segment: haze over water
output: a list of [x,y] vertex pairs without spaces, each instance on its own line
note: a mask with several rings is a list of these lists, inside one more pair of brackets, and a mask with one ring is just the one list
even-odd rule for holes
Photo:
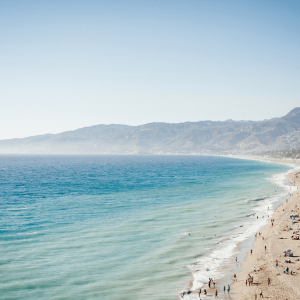
[[[0,276],[1,280],[0,294],[3,299],[119,299],[177,299],[180,292],[185,289],[192,278],[191,273],[197,270],[193,287],[201,286],[207,277],[217,278],[221,276],[220,267],[233,252],[236,243],[232,236],[229,243],[216,244],[225,237],[236,235],[236,228],[244,223],[245,233],[253,227],[248,214],[255,213],[260,214],[265,206],[271,205],[274,200],[274,175],[289,170],[287,166],[254,161],[220,157],[190,156],[0,156],[0,199],[1,203],[0,234]],[[278,188],[279,176],[276,183],[277,194],[284,193],[284,186]],[[218,251],[218,257],[214,258],[210,256],[213,251]]]

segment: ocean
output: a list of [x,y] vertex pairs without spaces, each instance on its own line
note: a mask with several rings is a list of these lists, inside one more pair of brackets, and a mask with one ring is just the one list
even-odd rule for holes
[[186,291],[198,289],[210,279],[221,280],[230,270],[230,265],[239,251],[238,245],[250,237],[266,223],[274,208],[294,188],[287,184],[283,174],[291,170],[291,166],[235,158],[208,156],[114,156],[106,155],[92,156],[25,156],[1,155],[0,160],[0,279],[0,299],[120,299],[169,300],[182,298],[193,299]]

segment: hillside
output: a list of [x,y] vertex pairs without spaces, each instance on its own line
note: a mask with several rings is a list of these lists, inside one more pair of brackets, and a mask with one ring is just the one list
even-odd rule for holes
[[151,123],[138,126],[116,125],[97,125],[57,134],[48,134],[19,139],[0,140],[0,153],[59,154],[136,154],[161,154],[180,153],[184,154],[197,153],[202,154],[215,153],[258,154],[266,152],[300,148],[300,108],[295,108],[284,117],[261,121],[211,121],[189,122],[175,124],[167,123]]

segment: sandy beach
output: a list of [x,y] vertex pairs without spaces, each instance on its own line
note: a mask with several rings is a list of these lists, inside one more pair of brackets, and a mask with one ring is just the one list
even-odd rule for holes
[[[237,275],[237,280],[233,282],[231,286],[232,298],[236,300],[243,299],[257,299],[261,297],[260,292],[262,291],[263,298],[274,299],[300,299],[300,290],[299,286],[300,272],[300,240],[291,239],[293,234],[298,228],[300,223],[300,218],[296,216],[294,222],[291,218],[291,214],[299,215],[300,203],[300,195],[297,191],[287,200],[278,206],[272,216],[268,219],[268,223],[264,227],[256,236],[252,249],[248,251],[245,261],[241,264],[242,268]],[[295,185],[299,189],[300,183],[299,174],[291,173],[287,176],[290,183]],[[283,252],[289,248],[294,256],[285,256]],[[249,276],[253,277],[253,284],[245,283]],[[285,273],[287,267],[290,273]]]
[[[209,298],[238,300],[251,299],[255,300],[261,298],[290,300],[293,299],[300,299],[300,289],[298,284],[300,272],[300,182],[299,159],[276,159],[268,157],[250,156],[236,156],[226,156],[244,159],[256,160],[273,163],[284,164],[296,169],[289,173],[286,177],[290,184],[297,187],[296,193],[293,187],[293,194],[288,195],[286,200],[278,205],[274,211],[274,207],[270,207],[270,214],[263,215],[267,223],[253,237],[238,245],[238,249],[227,270],[228,274],[224,277],[215,281],[215,287],[212,283],[210,288],[206,283],[201,289],[201,297],[198,291],[190,291],[191,296],[186,299],[194,299],[196,294],[201,299]],[[262,215],[255,215],[255,218],[262,219]],[[291,238],[299,234],[299,240]],[[284,251],[289,249],[292,250],[285,255]],[[228,283],[230,286],[230,291],[228,294]],[[236,279],[234,279],[233,273],[236,273]],[[218,293],[217,298],[215,294],[216,289]],[[207,295],[203,294],[206,289]]]

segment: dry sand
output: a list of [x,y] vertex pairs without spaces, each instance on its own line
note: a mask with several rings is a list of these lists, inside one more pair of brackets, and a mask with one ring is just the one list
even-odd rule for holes
[[[297,177],[294,172],[287,175],[289,182],[297,187],[298,191],[291,196],[288,200],[278,206],[272,216],[268,219],[268,223],[258,232],[252,247],[252,255],[249,249],[245,259],[241,266],[241,270],[237,275],[237,281],[232,280],[230,287],[230,293],[227,292],[227,281],[226,284],[226,293],[223,292],[224,279],[216,282],[216,287],[218,291],[218,299],[237,300],[260,299],[260,292],[262,289],[263,298],[283,300],[291,300],[300,299],[300,240],[293,240],[291,237],[298,228],[298,223],[300,231],[300,217],[296,218],[296,222],[292,222],[290,219],[291,212],[300,213],[300,172],[297,173]],[[268,157],[240,156],[230,156],[232,157],[264,161],[268,162],[288,164],[292,166],[300,165],[300,159],[276,159]],[[204,285],[200,299],[215,298],[215,289]],[[294,257],[285,257],[283,251],[291,248]],[[253,276],[253,285],[246,284],[249,275]],[[293,274],[285,274],[284,270],[288,267]],[[203,297],[203,292],[205,288],[208,292],[207,297]],[[192,291],[193,296],[199,293],[196,291]],[[288,224],[292,230],[286,230]],[[290,259],[290,264],[284,261]],[[276,268],[276,260],[278,260],[278,265]],[[270,284],[267,283],[270,278]],[[273,218],[275,220],[272,225]]]
[[[300,224],[300,218],[296,218],[296,223],[293,224],[290,218],[291,211],[300,213],[300,176],[296,176],[292,173],[287,176],[289,181],[297,186],[299,191],[293,194],[288,200],[277,207],[272,217],[268,220],[268,224],[260,231],[261,235],[258,234],[252,248],[253,253],[247,252],[247,256],[245,260],[242,264],[242,269],[237,275],[237,281],[233,282],[231,286],[232,298],[235,300],[255,299],[255,293],[258,300],[260,297],[260,290],[262,290],[264,298],[272,299],[285,300],[300,299],[300,287],[299,283],[300,279],[300,258],[300,240],[293,240],[291,237],[293,233],[297,229]],[[284,257],[283,251],[287,249],[291,249],[293,253],[294,257]],[[253,285],[249,286],[246,282],[249,274],[254,277]],[[283,273],[286,267],[296,273],[292,275]],[[287,225],[293,230],[284,230]],[[291,260],[291,263],[286,263],[287,258]],[[273,227],[271,219],[275,219]],[[278,260],[278,267],[276,267],[276,260]],[[270,285],[268,285],[268,278],[270,278]],[[253,271],[255,266],[257,271]]]

